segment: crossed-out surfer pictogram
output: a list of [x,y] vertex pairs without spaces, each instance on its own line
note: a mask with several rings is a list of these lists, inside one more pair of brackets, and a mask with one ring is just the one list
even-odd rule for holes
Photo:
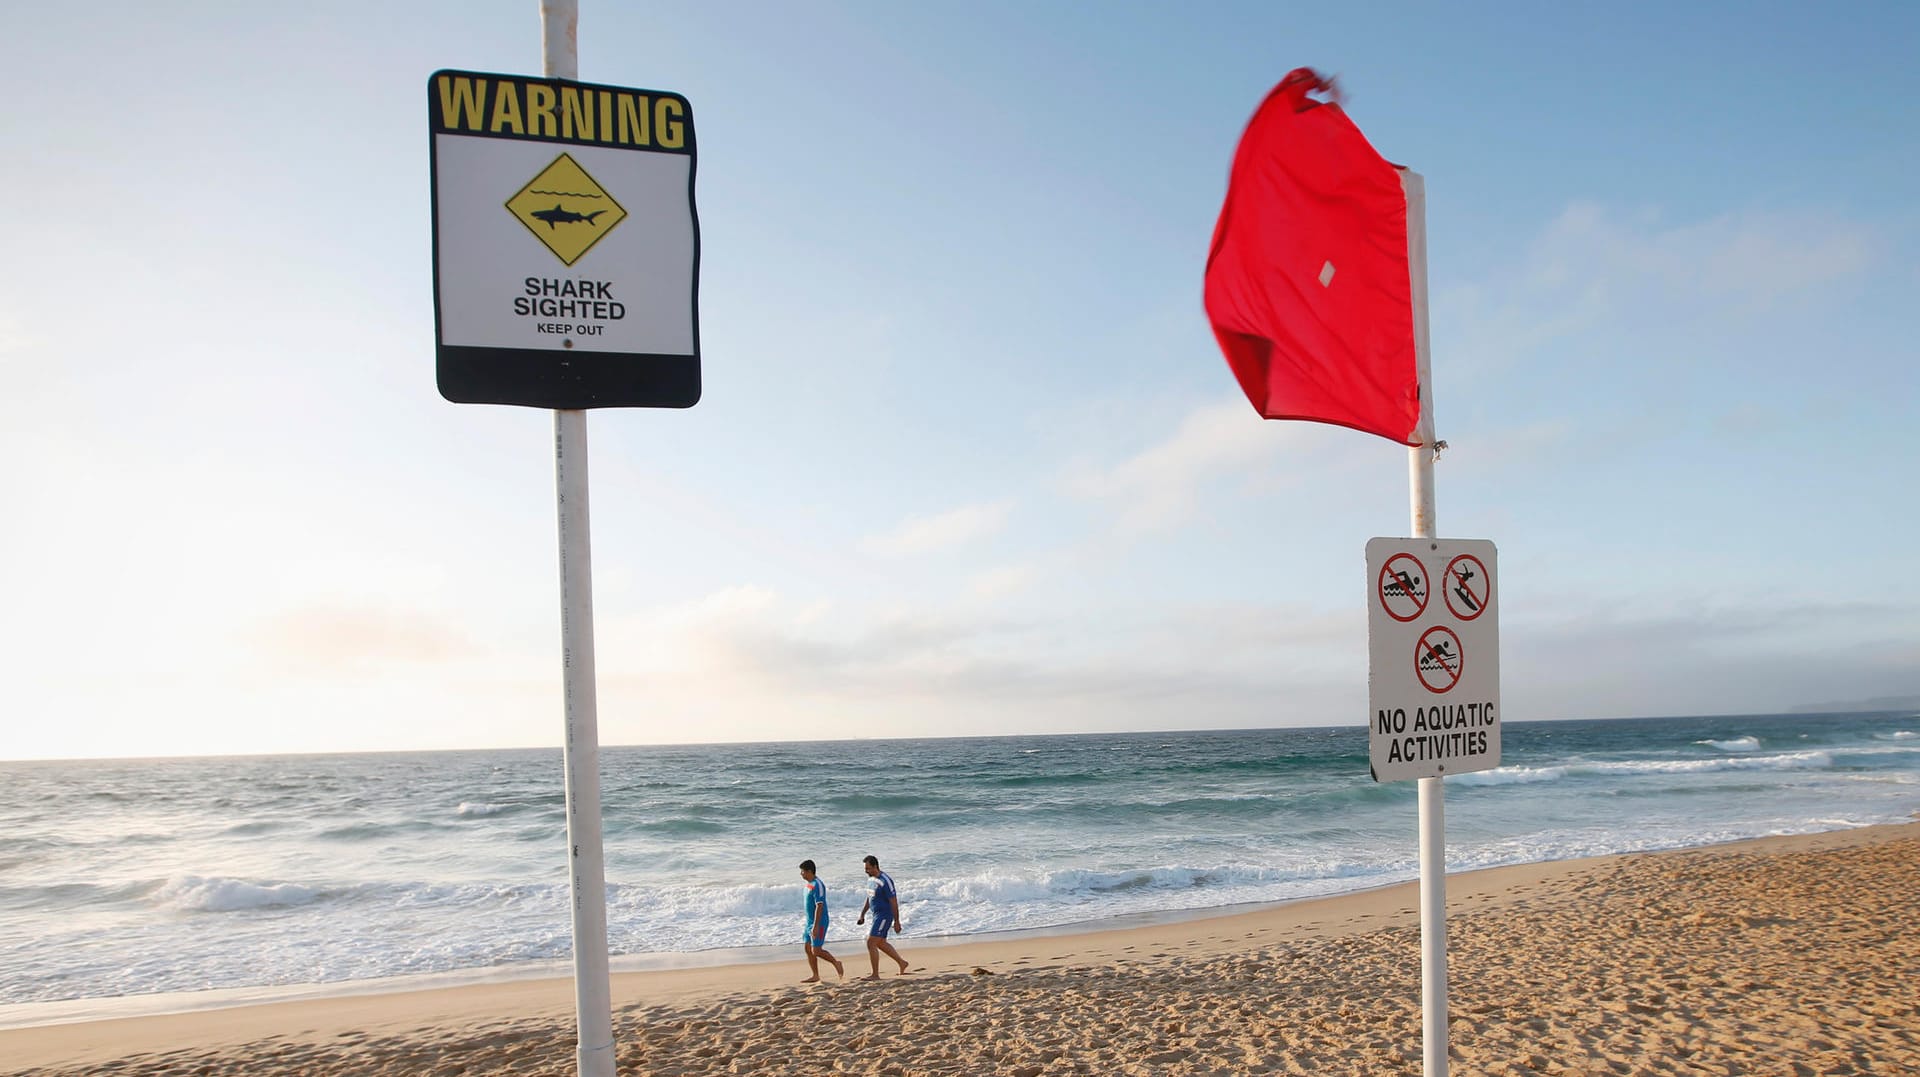
[[1443,592],[1448,609],[1462,621],[1471,621],[1479,617],[1486,610],[1491,598],[1492,577],[1481,560],[1471,555],[1463,554],[1455,557],[1448,563],[1442,577]]

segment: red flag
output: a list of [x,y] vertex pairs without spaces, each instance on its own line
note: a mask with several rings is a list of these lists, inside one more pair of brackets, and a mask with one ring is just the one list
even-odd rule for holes
[[1313,100],[1307,94],[1332,87],[1309,68],[1291,71],[1258,107],[1238,146],[1205,273],[1204,305],[1222,350],[1252,404],[1264,418],[1312,420],[1346,426],[1415,445],[1419,408],[1405,194],[1396,167],[1378,154],[1337,103]]

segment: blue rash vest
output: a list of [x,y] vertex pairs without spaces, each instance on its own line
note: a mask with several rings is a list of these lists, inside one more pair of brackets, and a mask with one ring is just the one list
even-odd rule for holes
[[809,935],[814,932],[816,925],[823,929],[828,926],[829,918],[826,903],[826,888],[823,880],[817,877],[809,884],[805,901],[806,922]]

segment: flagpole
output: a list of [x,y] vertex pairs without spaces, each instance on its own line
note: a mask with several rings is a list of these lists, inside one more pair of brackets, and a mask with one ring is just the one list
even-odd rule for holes
[[[1418,779],[1418,793],[1423,1061],[1423,1077],[1448,1077],[1448,989],[1445,902],[1444,776]],[[1424,177],[1410,170],[1399,170],[1406,197],[1410,279],[1420,411],[1416,436],[1419,444],[1409,447],[1410,507],[1412,538],[1437,537],[1434,483],[1435,440],[1429,344],[1427,266]]]
[[[572,939],[577,1025],[577,1072],[580,1077],[616,1077],[616,1054],[612,1027],[593,622],[586,411],[557,409],[554,413],[556,480],[562,599],[563,686],[566,729],[563,757],[569,850]],[[541,0],[544,73],[548,78],[577,80],[577,0]]]

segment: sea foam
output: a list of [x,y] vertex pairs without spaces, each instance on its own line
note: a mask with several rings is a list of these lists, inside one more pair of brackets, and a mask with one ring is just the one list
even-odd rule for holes
[[247,909],[288,907],[306,905],[321,899],[324,893],[316,888],[288,883],[260,883],[230,878],[184,875],[169,878],[152,893],[152,902],[163,906],[189,912],[228,912]]
[[[760,947],[791,960],[805,907],[796,863],[814,857],[829,888],[834,946],[860,952],[863,854],[879,854],[900,888],[910,950],[920,939],[1101,923],[1348,892],[1417,877],[1415,785],[1367,777],[1367,728],[1357,722],[1337,729],[622,748],[602,749],[609,949],[616,958],[669,960]],[[570,949],[568,848],[562,779],[552,752],[512,751],[1,765],[0,1004],[108,995],[357,980],[416,973],[525,967],[564,960]],[[1920,722],[1900,716],[1758,716],[1507,724],[1502,733],[1506,767],[1453,777],[1447,836],[1449,868],[1489,866],[1910,820],[1920,806]]]

